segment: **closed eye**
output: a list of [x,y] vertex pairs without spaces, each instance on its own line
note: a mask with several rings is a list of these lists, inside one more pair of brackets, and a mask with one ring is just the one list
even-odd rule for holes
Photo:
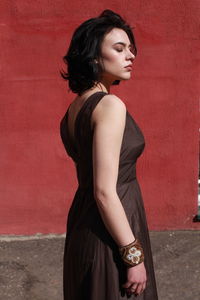
[[117,52],[122,52],[124,50],[122,49],[116,49]]

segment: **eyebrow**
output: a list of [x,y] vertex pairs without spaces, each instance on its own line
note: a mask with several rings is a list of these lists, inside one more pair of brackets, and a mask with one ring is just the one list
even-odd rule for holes
[[[126,43],[122,42],[117,42],[112,45],[120,44],[124,46],[126,46]],[[129,47],[132,47],[132,44],[129,44]]]

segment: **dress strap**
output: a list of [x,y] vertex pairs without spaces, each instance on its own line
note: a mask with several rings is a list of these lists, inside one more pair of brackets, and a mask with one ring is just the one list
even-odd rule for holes
[[81,125],[84,115],[84,121],[88,120],[90,122],[91,115],[94,109],[100,100],[106,95],[108,95],[108,93],[101,91],[97,92],[96,92],[88,97],[85,101],[78,113],[76,117],[74,128],[75,137],[78,137],[80,130],[78,130]]

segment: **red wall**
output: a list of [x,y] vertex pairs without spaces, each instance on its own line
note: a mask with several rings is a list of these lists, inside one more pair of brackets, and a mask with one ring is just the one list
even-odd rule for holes
[[56,232],[61,233],[65,231],[66,216],[77,186],[74,167],[71,159],[66,156],[59,134],[59,123],[74,95],[69,93],[65,83],[59,76],[59,70],[62,66],[62,58],[68,46],[73,31],[82,21],[99,14],[104,8],[110,8],[125,16],[134,27],[139,53],[136,61],[132,79],[113,89],[120,96],[143,131],[146,139],[146,148],[138,164],[138,174],[143,193],[150,230],[179,229],[195,229],[200,225],[191,221],[197,212],[198,140],[198,101],[199,89],[197,83],[199,68],[197,52],[199,44],[198,16],[199,1],[154,1],[125,1],[119,0],[109,1],[62,1],[28,1],[22,0],[14,1],[0,0],[0,44],[1,51],[0,58],[0,107],[1,111],[0,126],[1,131],[0,140],[0,234],[27,234]]

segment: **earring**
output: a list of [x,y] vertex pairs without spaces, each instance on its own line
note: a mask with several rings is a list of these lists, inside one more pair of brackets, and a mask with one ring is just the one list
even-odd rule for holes
[[96,59],[94,60],[95,64],[98,64],[98,61]]

